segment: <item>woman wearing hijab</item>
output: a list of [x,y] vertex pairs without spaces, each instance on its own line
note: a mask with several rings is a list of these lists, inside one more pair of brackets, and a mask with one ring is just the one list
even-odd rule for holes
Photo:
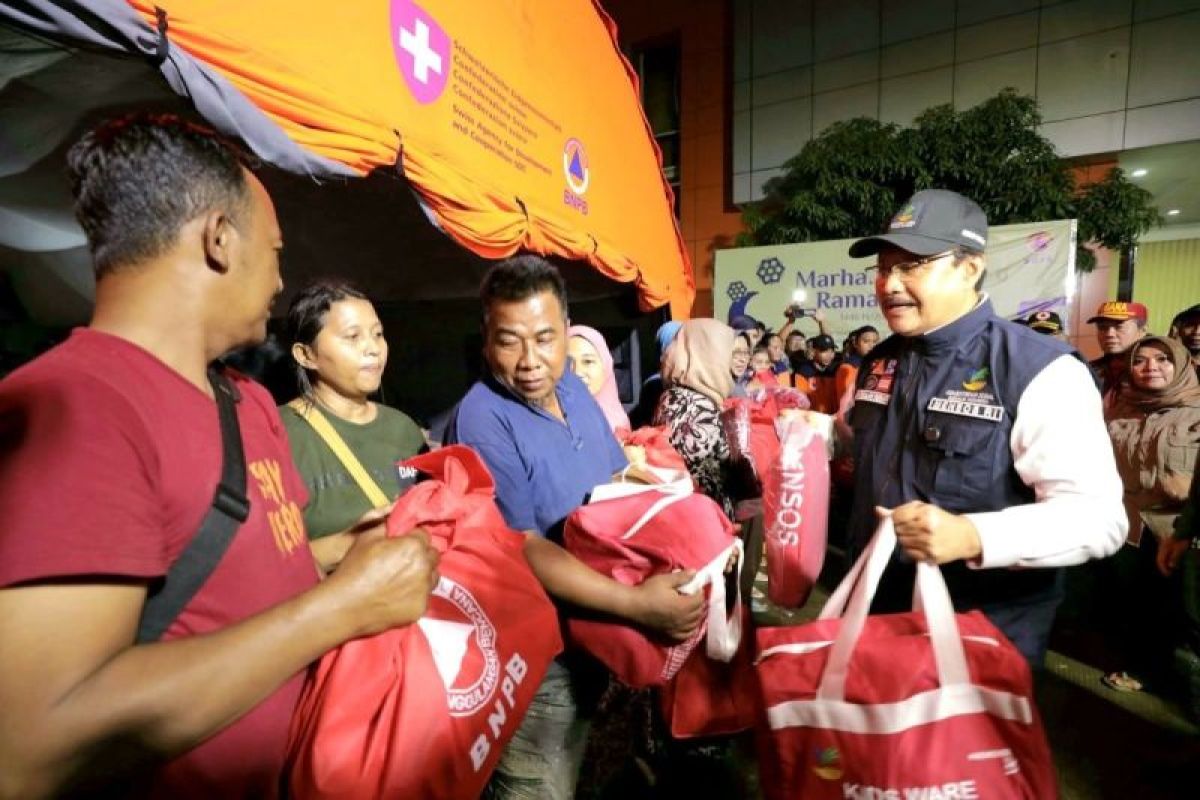
[[602,410],[612,430],[630,429],[630,421],[620,401],[616,384],[611,353],[602,335],[590,326],[574,325],[567,330],[568,337],[567,350],[572,360],[573,370],[585,385]]
[[[1125,628],[1140,639],[1131,643],[1130,656],[1147,658],[1147,669],[1168,665],[1175,632],[1170,625],[1159,625],[1163,618],[1174,619],[1179,604],[1153,567],[1160,544],[1169,552],[1176,521],[1186,505],[1200,449],[1200,381],[1191,365],[1190,354],[1182,344],[1166,337],[1152,336],[1140,340],[1129,350],[1125,380],[1118,389],[1107,418],[1119,474],[1124,486],[1124,503],[1130,523],[1130,541],[1137,551],[1131,555],[1128,547],[1115,558],[1129,562],[1137,583],[1122,601],[1145,610]],[[1136,692],[1141,682],[1123,672],[1108,673],[1103,680],[1113,689]]]
[[665,358],[663,376],[666,389],[659,403],[654,424],[667,426],[670,443],[681,456],[701,491],[721,504],[732,518],[734,501],[730,491],[730,450],[719,419],[722,405],[733,389],[734,381],[730,365],[730,357],[736,336],[730,327],[714,319],[694,319],[683,324]]
[[1109,415],[1108,427],[1125,489],[1125,503],[1132,533],[1146,525],[1161,538],[1169,533],[1187,498],[1200,442],[1200,382],[1191,366],[1190,355],[1180,342],[1165,337],[1152,336],[1141,340],[1130,350],[1126,382],[1121,386]]

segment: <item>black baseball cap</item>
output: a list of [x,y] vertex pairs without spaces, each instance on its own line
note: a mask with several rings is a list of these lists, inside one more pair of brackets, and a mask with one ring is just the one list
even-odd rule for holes
[[831,336],[822,334],[812,338],[810,341],[814,350],[828,350],[837,348],[835,341]]
[[980,252],[985,249],[987,241],[987,218],[980,206],[973,201],[953,191],[931,189],[920,191],[913,195],[892,218],[885,233],[859,240],[849,248],[849,256],[857,258],[876,254],[888,244],[920,256],[928,256],[943,252],[957,246]]
[[1045,310],[1041,310],[1031,314],[1024,322],[1028,327],[1039,332],[1049,334],[1057,334],[1062,332],[1063,328],[1063,324],[1060,316],[1056,312]]

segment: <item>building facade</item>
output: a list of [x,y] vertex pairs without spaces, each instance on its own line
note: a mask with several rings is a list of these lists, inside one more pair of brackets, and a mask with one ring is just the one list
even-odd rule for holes
[[[1194,250],[1162,244],[1200,236],[1200,0],[605,0],[617,23],[623,48],[643,71],[644,94],[650,120],[672,116],[655,107],[675,102],[673,121],[662,140],[669,177],[677,188],[679,221],[699,287],[693,315],[712,314],[713,252],[731,245],[741,228],[740,205],[763,197],[763,184],[782,173],[785,162],[832,123],[861,116],[908,126],[919,113],[934,105],[949,103],[964,109],[1009,88],[1037,97],[1044,119],[1041,131],[1072,162],[1079,183],[1100,180],[1113,166],[1121,166],[1154,193],[1168,224],[1147,237],[1133,294],[1169,298],[1187,296],[1187,272],[1178,254]],[[1089,305],[1118,293],[1114,253],[1099,252],[1097,270],[1081,282],[1071,315],[1075,320],[1090,314]],[[1076,342],[1085,353],[1095,349],[1089,326],[1071,325]],[[1152,326],[1178,309],[1153,309]]]

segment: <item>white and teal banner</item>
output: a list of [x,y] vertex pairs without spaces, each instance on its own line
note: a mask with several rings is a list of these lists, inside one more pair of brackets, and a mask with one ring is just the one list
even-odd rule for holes
[[[809,314],[819,309],[825,313],[830,333],[839,341],[853,329],[870,323],[886,335],[886,326],[875,302],[873,273],[865,269],[874,263],[874,257],[852,259],[846,254],[854,239],[720,250],[716,254],[714,289],[715,317],[728,321],[731,312],[749,315],[778,330],[785,322],[784,309],[796,298]],[[1053,310],[1061,316],[1067,328],[1069,302],[1075,291],[1075,255],[1076,223],[1073,219],[995,227],[989,230],[985,287],[999,315],[1013,320],[1037,310]],[[813,324],[801,322],[798,328],[810,336],[816,334]]]

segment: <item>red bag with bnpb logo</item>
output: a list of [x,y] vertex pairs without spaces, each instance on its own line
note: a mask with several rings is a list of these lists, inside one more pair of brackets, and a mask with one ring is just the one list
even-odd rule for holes
[[402,462],[433,478],[417,484],[399,499],[388,520],[388,535],[400,535],[420,524],[440,551],[439,580],[424,616],[415,624],[346,643],[324,656],[308,679],[292,722],[289,762],[291,796],[298,798],[374,798],[378,797],[475,798],[481,793],[505,746],[518,727],[551,660],[562,650],[556,611],[523,557],[523,536],[508,529],[494,503],[494,482],[476,453],[468,448],[452,446]]
[[787,420],[780,418],[777,423],[780,434],[780,448],[774,460],[767,469],[762,484],[768,585],[767,594],[770,601],[783,607],[798,607],[804,604],[821,571],[826,550],[830,479],[829,457],[826,441],[814,425],[807,420],[798,418]]

